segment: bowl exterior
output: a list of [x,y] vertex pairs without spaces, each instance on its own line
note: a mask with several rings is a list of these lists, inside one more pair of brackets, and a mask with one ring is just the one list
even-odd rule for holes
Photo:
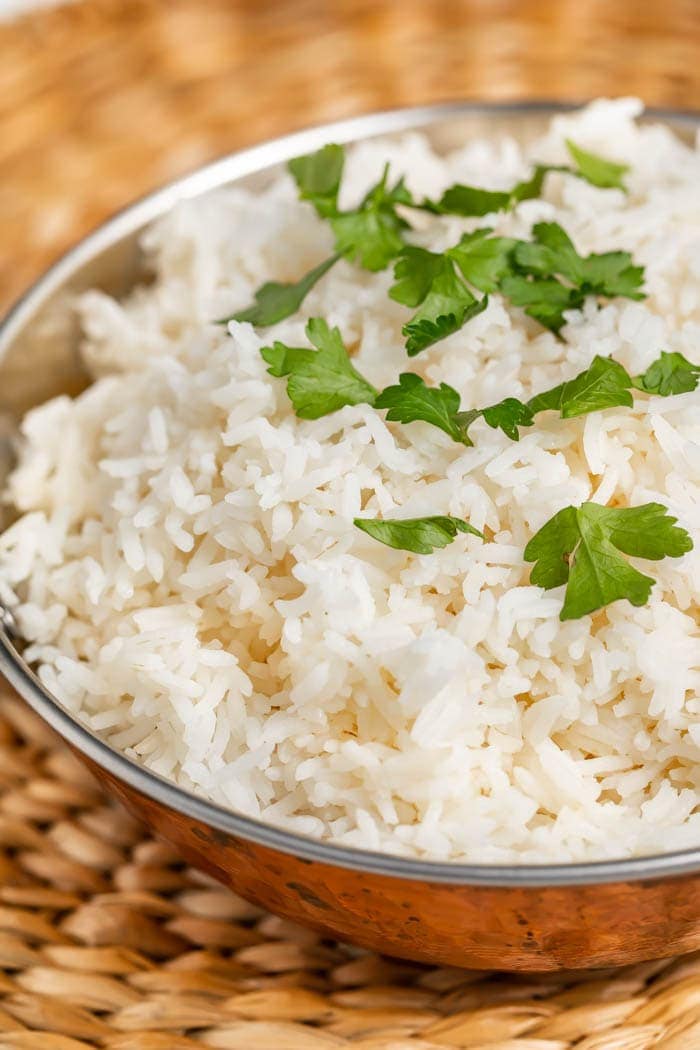
[[346,941],[393,956],[427,963],[476,969],[536,972],[610,967],[689,952],[700,948],[700,874],[625,882],[552,886],[484,886],[401,878],[304,859],[231,834],[153,800],[76,751],[112,794],[159,836],[173,844],[191,864],[207,872],[245,898],[278,915],[313,928],[333,938]]

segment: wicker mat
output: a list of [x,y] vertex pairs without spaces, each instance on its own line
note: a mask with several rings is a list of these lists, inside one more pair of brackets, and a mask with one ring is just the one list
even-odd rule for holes
[[700,1045],[700,955],[574,978],[563,975],[518,978],[402,963],[322,940],[317,934],[261,912],[182,863],[171,848],[153,840],[124,811],[108,804],[87,773],[17,699],[5,696],[0,701],[0,867],[0,1046],[4,1050],[85,1050],[96,1046],[120,1050],[202,1050],[203,1046],[239,1050],[356,1050],[570,1050],[696,1050]]
[[[611,974],[530,978],[467,973],[394,962],[338,945],[259,911],[184,866],[170,848],[154,841],[122,811],[108,804],[82,768],[17,699],[0,694],[0,1048],[152,1050],[217,1047],[235,1050],[435,1050],[446,1047],[497,1050],[687,1050],[700,1049],[700,957],[651,964]],[[586,97],[603,93],[640,93],[652,104],[700,108],[700,5],[694,0],[558,0],[384,0],[280,0],[88,0],[0,26],[0,298],[6,303],[58,253],[112,210],[157,184],[237,146],[319,120],[382,107],[453,97]]]

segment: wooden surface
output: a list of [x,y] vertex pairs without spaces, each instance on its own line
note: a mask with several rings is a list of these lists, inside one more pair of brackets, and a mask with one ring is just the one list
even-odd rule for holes
[[694,0],[363,0],[88,0],[0,25],[0,224],[0,300],[7,304],[50,259],[112,211],[152,187],[231,149],[313,122],[384,107],[459,97],[481,98],[558,97],[577,100],[601,94],[636,93],[652,104],[700,108],[700,2]]
[[[436,1050],[447,1047],[492,1050],[690,1050],[700,1048],[700,957],[585,978],[516,979],[404,965],[333,944],[255,910],[186,868],[169,849],[155,843],[123,813],[108,806],[84,773],[16,700],[0,700],[0,1050],[85,1050],[194,1050],[206,1046],[245,1050]],[[509,2],[482,0],[362,0],[253,2],[249,0],[90,0],[0,26],[0,301],[7,303],[58,253],[111,212],[153,186],[233,148],[317,121],[378,108],[456,97],[585,99],[599,94],[639,93],[651,104],[700,109],[700,4],[695,0],[576,0]]]

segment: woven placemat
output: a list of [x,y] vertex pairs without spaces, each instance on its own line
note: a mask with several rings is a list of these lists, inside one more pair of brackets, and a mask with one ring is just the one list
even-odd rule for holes
[[[437,1050],[441,1047],[499,1050],[680,1050],[700,1049],[700,956],[640,966],[612,974],[534,978],[477,974],[399,963],[335,944],[259,911],[184,866],[172,849],[154,841],[121,810],[110,805],[81,767],[22,704],[0,689],[0,1050],[79,1050],[90,1046],[128,1050],[192,1050],[206,1046],[244,1050]],[[576,100],[600,94],[638,93],[651,104],[700,108],[700,5],[694,0],[642,4],[639,0],[386,0],[277,0],[88,0],[0,26],[0,300],[6,304],[57,254],[113,210],[159,183],[238,146],[320,120],[389,106],[456,97],[558,97]]]
[[700,954],[603,974],[517,977],[421,966],[392,960],[320,939],[317,934],[263,913],[183,864],[171,848],[155,841],[122,810],[107,803],[85,770],[18,699],[0,696],[0,933],[0,1049],[13,1050],[202,1050],[203,1046],[238,1050],[571,1050],[696,1050],[700,1045]]
[[233,148],[315,122],[374,109],[453,98],[557,98],[580,100],[604,94],[638,94],[654,105],[700,108],[700,2],[694,0],[332,0],[84,0],[0,26],[0,217],[4,239],[0,257],[0,297],[7,303],[58,253],[114,210],[149,189]]

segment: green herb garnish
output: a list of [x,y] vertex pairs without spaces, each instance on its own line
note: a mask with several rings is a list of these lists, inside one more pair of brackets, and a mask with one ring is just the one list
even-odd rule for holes
[[652,560],[681,556],[694,547],[691,538],[662,504],[652,503],[633,508],[610,508],[587,501],[579,507],[569,506],[558,512],[531,538],[524,551],[524,560],[536,563],[531,572],[531,582],[548,590],[566,584],[565,600],[560,615],[562,621],[580,618],[624,597],[637,607],[646,604],[654,580],[635,569],[622,555]]
[[338,260],[341,256],[337,254],[330,257],[304,275],[298,282],[288,283],[268,282],[262,285],[255,293],[255,302],[248,307],[228,317],[222,319],[217,323],[227,323],[232,320],[251,323],[260,327],[267,327],[284,319],[297,311],[308,293]]
[[625,369],[612,359],[596,356],[589,367],[572,379],[530,399],[528,405],[533,413],[550,410],[557,410],[562,418],[571,418],[612,407],[623,406],[631,407],[634,402],[630,391],[633,381]]
[[437,201],[424,200],[417,206],[437,214],[452,214],[467,217],[478,217],[513,208],[522,201],[540,196],[546,175],[550,172],[560,172],[578,177],[600,188],[625,188],[621,177],[629,170],[627,165],[612,162],[582,149],[568,139],[565,144],[576,166],[536,164],[531,176],[517,183],[509,190],[494,190],[458,183],[449,187]]
[[338,207],[338,195],[344,164],[344,150],[341,146],[329,145],[314,153],[290,161],[288,167],[298,185],[301,199],[310,201],[320,216],[328,220],[335,235],[337,252],[348,260],[356,262],[366,269],[373,271],[383,270],[404,246],[404,231],[409,228],[405,219],[398,214],[396,206],[413,204],[401,178],[392,186],[388,186],[388,164],[380,179],[368,192],[356,208],[342,212]]
[[598,188],[617,188],[625,190],[622,178],[629,170],[629,165],[609,161],[585,150],[578,146],[571,140],[567,139],[566,144],[568,151],[576,165],[576,174]]
[[467,446],[472,446],[473,442],[468,433],[469,427],[479,418],[483,418],[492,429],[500,429],[513,440],[519,440],[518,426],[531,426],[534,420],[530,407],[515,398],[508,398],[484,409],[460,410],[460,400],[458,392],[446,383],[441,383],[439,387],[429,387],[420,376],[413,373],[405,373],[400,376],[398,385],[388,387],[380,393],[375,402],[375,408],[388,408],[387,420],[407,423],[420,420],[440,428],[454,440]]
[[329,220],[335,234],[337,251],[350,261],[354,261],[370,271],[381,271],[395,258],[404,246],[404,232],[410,226],[397,212],[397,205],[410,203],[411,199],[401,178],[393,187],[387,186],[388,165],[380,180],[368,193],[356,209],[331,216]]
[[287,392],[298,417],[305,419],[316,419],[346,406],[374,402],[378,391],[353,368],[338,328],[330,329],[326,322],[319,318],[311,318],[306,327],[306,333],[310,341],[317,349],[289,347],[278,341],[260,351],[264,359],[270,366],[267,372],[276,377],[288,377]]
[[399,376],[399,384],[385,388],[375,400],[375,408],[388,409],[387,420],[405,423],[424,421],[441,429],[455,441],[468,445],[472,444],[467,434],[467,429],[462,420],[464,414],[460,412],[460,398],[458,392],[446,383],[441,383],[439,387],[429,387],[420,376],[414,373],[404,373]]
[[354,518],[354,525],[373,538],[390,547],[420,554],[431,554],[435,548],[445,548],[459,533],[472,534],[484,539],[483,533],[461,519],[447,515],[408,519],[393,519],[387,520]]
[[[536,164],[531,176],[503,192],[457,184],[447,189],[439,201],[415,201],[401,178],[392,186],[388,186],[388,167],[356,208],[341,212],[337,203],[345,162],[344,146],[329,144],[316,151],[289,161],[288,167],[297,184],[300,198],[312,204],[320,217],[328,221],[335,235],[336,254],[318,264],[296,282],[266,282],[256,291],[253,304],[220,321],[247,321],[263,328],[294,314],[319,279],[342,257],[372,271],[382,270],[405,249],[405,233],[410,227],[398,207],[420,209],[437,214],[479,216],[513,207],[520,201],[540,195],[546,173],[555,170],[570,172],[598,185],[618,185],[625,168],[567,144],[578,168]],[[486,299],[477,300],[454,272],[450,261],[455,261],[466,281],[484,293],[500,288],[526,312],[557,333],[563,325],[563,310],[579,307],[585,294],[618,295],[640,298],[641,268],[633,267],[628,253],[610,253],[581,260],[571,245],[522,245],[510,238],[488,237],[489,229],[463,235],[461,242],[442,257],[426,252],[443,263],[434,265],[432,279],[421,297],[410,303],[396,291],[401,279],[391,292],[398,301],[422,308],[405,327],[408,351],[412,356],[455,331],[486,307]],[[522,274],[545,276],[547,272],[564,275],[577,289],[565,293],[551,282],[525,288]],[[576,261],[587,264],[585,276],[572,277]],[[522,254],[516,266],[512,257],[516,249]],[[535,250],[526,262],[528,248]]]
[[456,246],[447,251],[446,255],[456,263],[463,276],[471,285],[484,292],[494,292],[498,290],[504,277],[513,272],[512,253],[519,242],[512,238],[491,235],[493,231],[488,226],[464,235]]
[[396,281],[388,294],[395,300],[410,307],[420,307],[402,329],[407,338],[406,348],[409,356],[414,356],[436,342],[457,331],[469,320],[485,309],[488,301],[486,297],[479,299],[475,297],[456,273],[453,262],[448,256],[431,252],[420,247],[411,246],[404,248],[395,266],[394,274]]
[[564,311],[581,308],[584,298],[578,291],[568,288],[555,279],[530,279],[522,275],[512,274],[504,277],[499,289],[513,305],[524,308],[525,313],[532,317],[545,327],[558,334],[565,322]]
[[592,294],[610,298],[620,296],[638,300],[644,298],[641,288],[644,277],[644,268],[634,265],[631,255],[624,251],[591,254],[584,257],[577,252],[571,240],[558,223],[537,223],[533,228],[533,242],[519,242],[514,249],[514,262],[519,269],[538,278],[560,276],[569,282],[576,290],[584,295]]
[[295,158],[288,162],[288,168],[297,183],[300,199],[310,202],[322,218],[337,214],[338,195],[343,173],[345,158],[344,146],[328,144],[316,152]]
[[694,391],[700,381],[700,365],[696,365],[690,362],[679,352],[662,352],[659,358],[650,365],[643,375],[636,377],[632,381],[634,387],[647,393],[668,396]]

